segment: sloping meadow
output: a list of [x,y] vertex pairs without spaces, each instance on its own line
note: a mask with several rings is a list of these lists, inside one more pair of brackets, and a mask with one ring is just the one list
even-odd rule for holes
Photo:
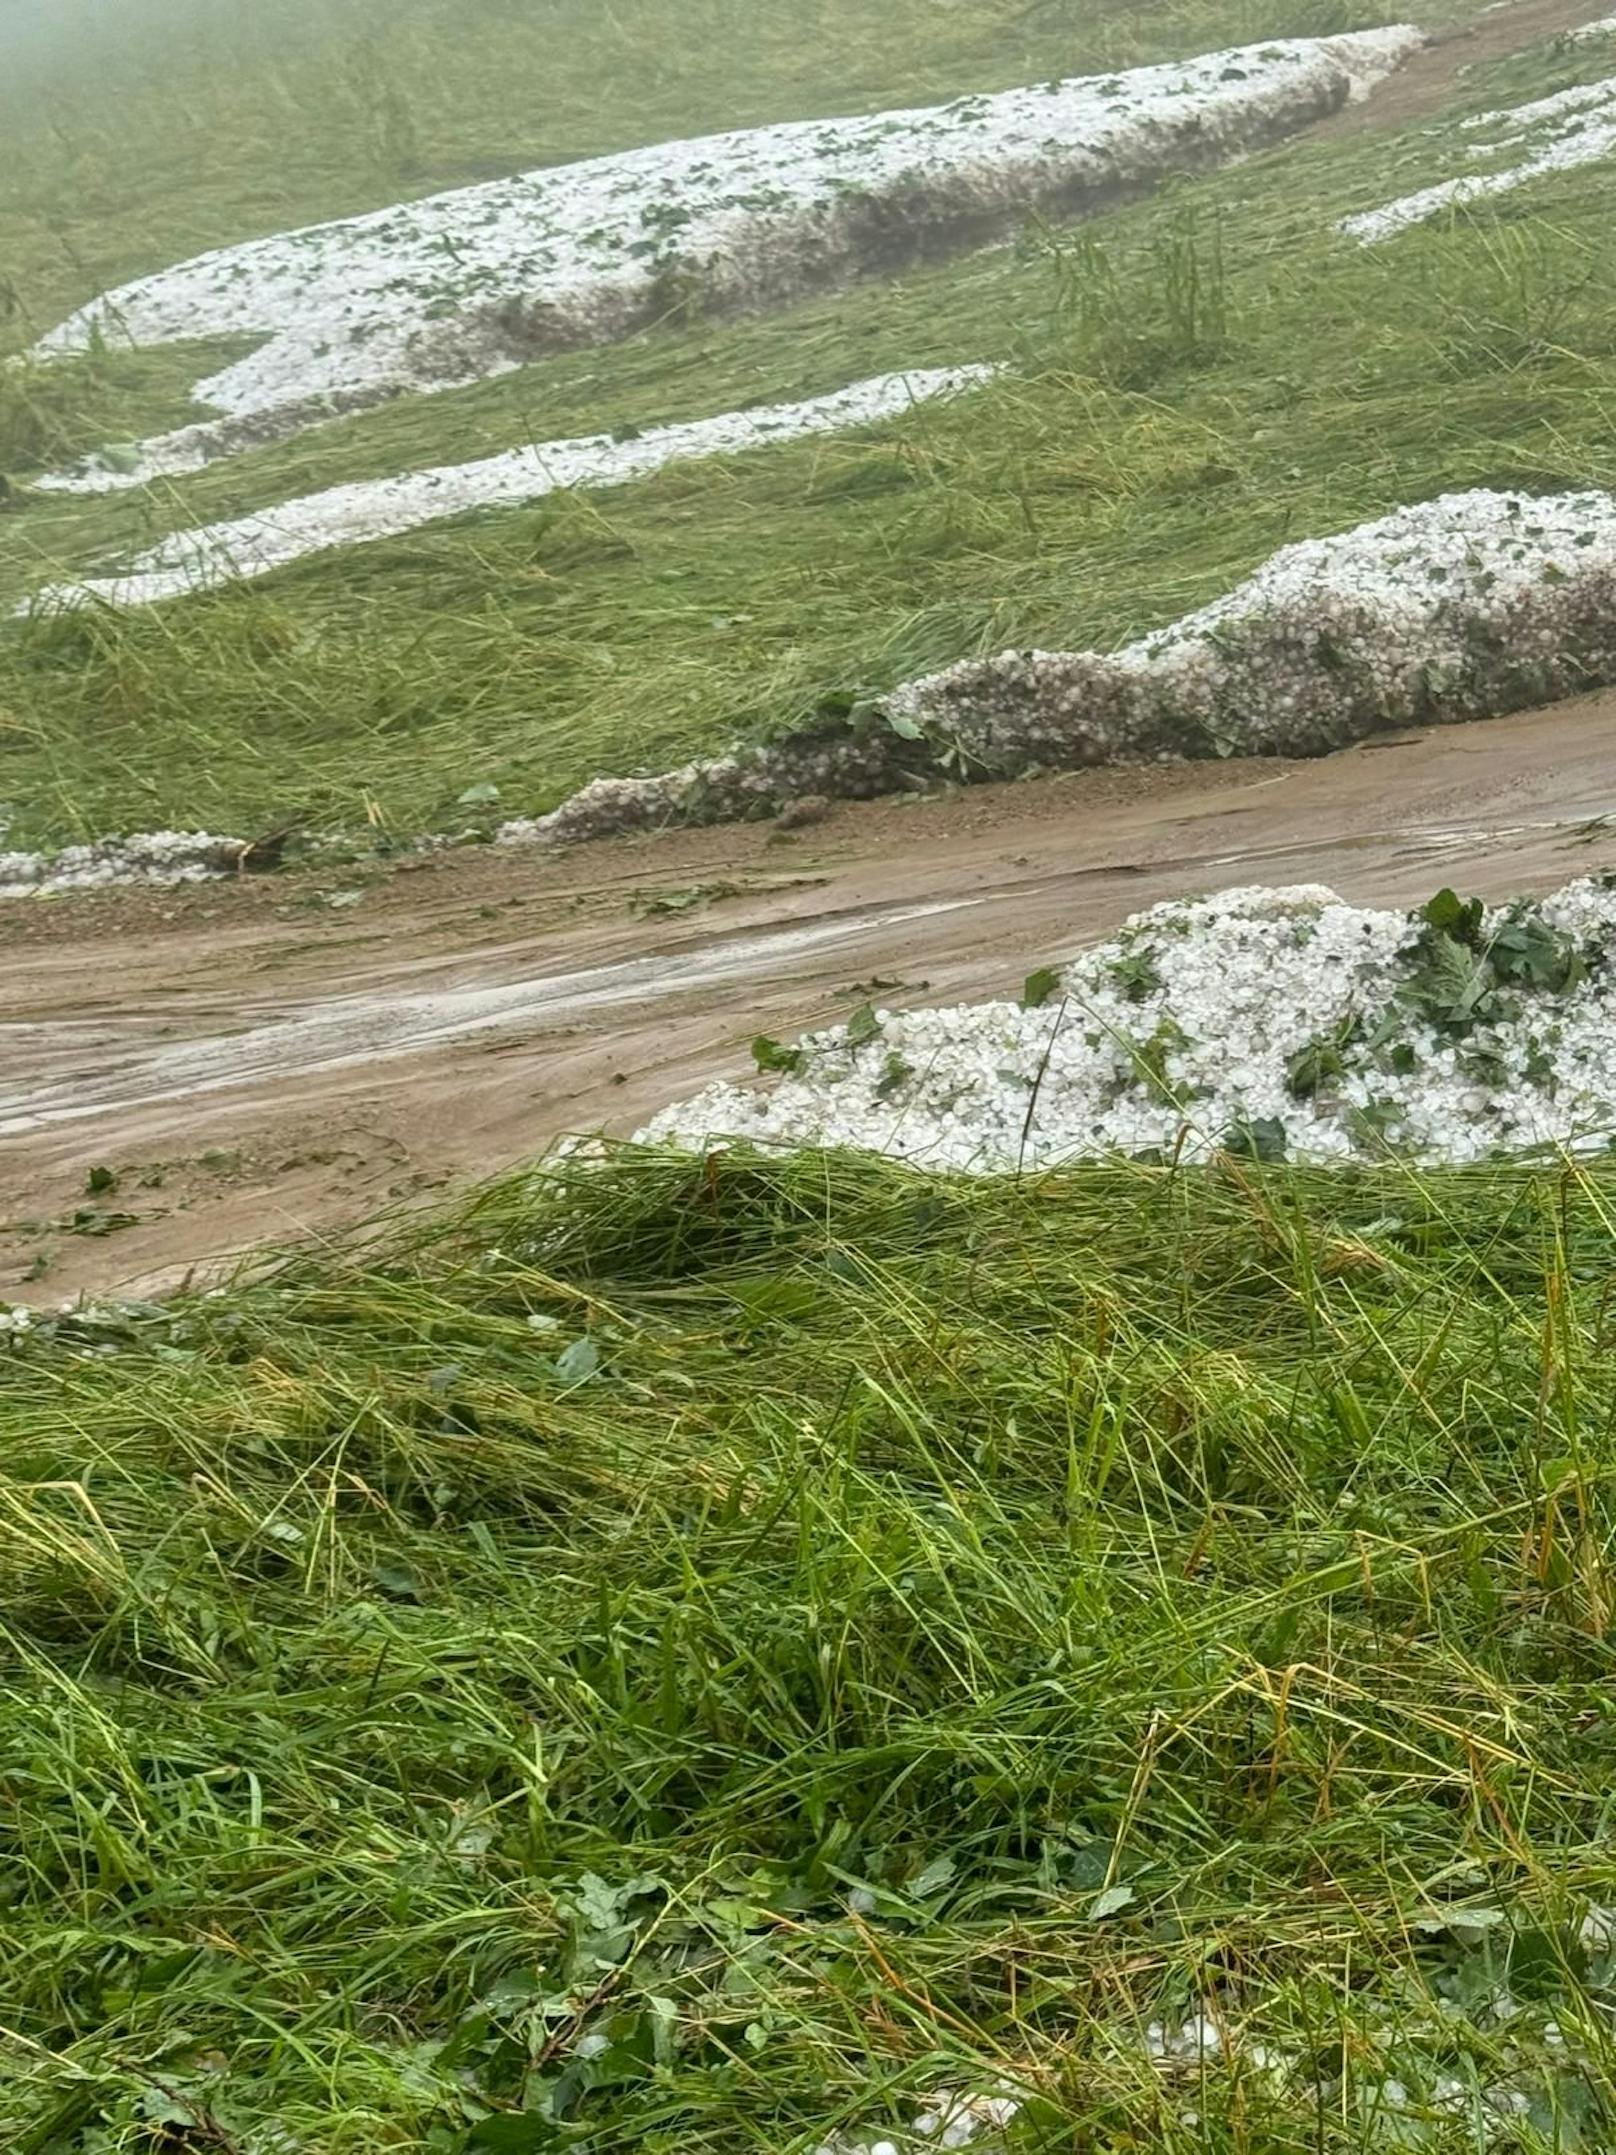
[[13,2149],[81,2155],[195,2145],[259,2152],[850,2149],[929,2147],[1598,2149],[1612,2138],[1614,1485],[1609,1172],[1101,1168],[991,1181],[914,1177],[879,1162],[639,1154],[508,1182],[433,1226],[212,1297],[9,1326],[0,1354],[1,1779],[7,1949],[0,2103]]
[[1066,79],[924,107],[793,123],[647,145],[221,249],[104,294],[49,333],[27,357],[45,363],[115,343],[136,349],[216,337],[257,337],[254,351],[197,384],[196,400],[219,415],[41,478],[42,487],[95,492],[138,486],[407,392],[464,386],[545,351],[615,341],[679,308],[718,315],[776,309],[809,292],[983,244],[1039,212],[1075,214],[1105,206],[1176,171],[1205,169],[1298,130],[1372,91],[1424,42],[1406,25],[1353,36],[1224,49],[1166,66]]
[[[1616,496],[1584,493],[1539,498],[1478,489],[1410,507],[1347,532],[1283,548],[1232,593],[1115,653],[1011,651],[902,684],[889,695],[831,700],[807,727],[647,778],[596,778],[547,815],[502,822],[495,835],[506,844],[557,842],[779,813],[804,796],[869,797],[937,783],[1027,777],[1098,764],[1329,754],[1385,728],[1501,716],[1616,681]],[[115,882],[181,881],[231,872],[255,851],[252,839],[195,831],[140,834],[47,853],[0,849],[0,897],[56,892]],[[250,518],[217,530],[206,553],[174,553],[103,587],[113,603],[216,574],[228,551],[296,547],[309,535],[309,519]],[[834,429],[848,408],[901,407],[979,387],[979,381],[946,374],[863,383],[845,398],[742,417],[741,428]],[[662,461],[688,453],[699,427],[635,439],[551,445],[581,483],[620,460]],[[379,515],[375,491],[339,489],[313,500],[320,544],[329,543],[328,517]],[[490,466],[432,472],[398,490],[401,521],[470,471],[481,485]],[[498,483],[524,490],[550,483],[541,458],[492,459]],[[492,806],[500,790],[484,782],[470,796]]]
[[[21,494],[3,525],[12,560],[7,598],[141,557],[177,568],[186,527],[272,528],[275,506],[475,451],[502,458],[521,443],[688,427],[757,402],[822,399],[877,372],[991,364],[1002,378],[953,406],[913,410],[867,438],[823,440],[668,470],[597,498],[566,495],[295,564],[258,590],[223,590],[144,618],[102,611],[25,623],[0,645],[12,847],[169,825],[250,835],[300,813],[315,830],[463,828],[455,803],[472,782],[488,807],[480,827],[543,813],[597,774],[654,769],[807,725],[959,661],[1008,648],[1105,652],[1229,590],[1280,545],[1473,485],[1541,494],[1607,486],[1615,476],[1598,413],[1613,348],[1608,303],[1592,269],[1610,214],[1608,169],[1594,164],[1522,190],[1478,224],[1433,224],[1361,251],[1333,231],[1343,208],[1385,200],[1424,139],[1358,133],[1336,144],[1293,145],[1072,234],[1030,225],[1019,244],[745,325],[673,321],[617,349],[545,360],[482,386],[395,403],[155,490],[97,500]],[[1522,102],[1609,69],[1591,40],[1535,54],[1464,92],[1478,106]],[[129,362],[110,353],[87,363],[113,379]]]

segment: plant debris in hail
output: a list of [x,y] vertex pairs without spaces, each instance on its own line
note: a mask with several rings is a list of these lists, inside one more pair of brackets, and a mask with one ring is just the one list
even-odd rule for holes
[[809,1035],[796,1047],[760,1040],[754,1057],[775,1085],[719,1083],[656,1117],[641,1136],[700,1148],[729,1139],[878,1151],[933,1168],[996,1172],[1102,1154],[1197,1159],[1223,1151],[1267,1159],[1352,1160],[1398,1152],[1427,1163],[1608,1143],[1616,1120],[1616,878],[1594,878],[1492,910],[1444,890],[1417,913],[1357,909],[1323,887],[1247,888],[1153,908],[1056,974],[1037,973],[1021,1001],[907,1011],[861,1010],[850,1024]]

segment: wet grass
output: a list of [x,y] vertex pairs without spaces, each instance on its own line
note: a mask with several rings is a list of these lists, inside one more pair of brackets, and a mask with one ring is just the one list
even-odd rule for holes
[[1066,2149],[1600,2148],[1612,2138],[1610,1903],[1616,1366],[1610,1286],[1612,1180],[1605,1169],[1339,1175],[1091,1168],[1021,1183],[932,1181],[866,1161],[619,1157],[604,1169],[507,1181],[435,1225],[166,1310],[83,1316],[0,1352],[0,1786],[7,1950],[0,2115],[28,2155],[170,2150],[798,2150],[896,2140],[929,2092],[1013,2087],[1028,2105],[1012,2143]]
[[[9,67],[0,94],[8,163],[0,201],[0,336],[17,345],[106,287],[209,247],[533,167],[731,127],[929,102],[1055,75],[1143,63],[1278,34],[1310,34],[1392,18],[1372,0],[1040,0],[893,0],[876,10],[849,0],[619,0],[607,9],[590,0],[266,0],[252,8],[61,0],[77,34],[59,34],[49,64]],[[1444,0],[1437,14],[1463,13],[1467,0]]]
[[[1587,171],[1368,255],[1331,240],[1330,219],[1443,169],[1444,147],[1419,134],[1293,146],[1075,233],[1029,230],[1019,246],[749,323],[671,323],[623,348],[551,361],[456,396],[403,402],[182,482],[96,503],[16,495],[0,509],[0,605],[183,527],[318,487],[599,427],[648,424],[822,391],[889,367],[996,358],[1011,370],[999,388],[863,439],[835,440],[674,470],[638,487],[490,515],[294,567],[261,586],[135,615],[36,625],[0,636],[1,789],[16,840],[43,843],[174,821],[253,829],[295,813],[346,830],[442,828],[468,782],[499,786],[501,814],[542,810],[598,770],[643,768],[798,720],[823,698],[1009,640],[1113,642],[1225,587],[1277,544],[1451,486],[1604,484],[1616,438],[1616,321],[1599,264],[1613,205],[1609,173]],[[710,80],[682,44],[654,86],[632,69],[613,78],[637,133],[886,100],[1213,41],[1350,19],[1321,6],[1101,11],[1074,46],[1065,18],[985,5],[841,21],[791,51],[714,35]],[[13,466],[176,417],[195,359],[171,351],[30,377],[12,389]],[[171,235],[152,260],[255,226],[226,156],[210,218],[171,222],[157,178],[128,205]],[[105,211],[115,262],[24,276],[32,325],[148,258]],[[549,154],[601,148],[616,140],[566,41]],[[1538,53],[1463,89],[1471,104],[1599,72],[1586,49]],[[507,106],[464,84],[467,112],[515,110],[512,17],[446,68],[507,67]],[[1183,318],[1179,270],[1220,250],[1215,325]],[[397,175],[366,188],[291,159],[328,212],[397,192]],[[35,208],[0,224],[0,244],[17,249],[66,173],[30,134],[24,161],[43,158]],[[238,114],[242,169],[263,176],[264,133]],[[422,166],[422,186],[465,177],[440,141]],[[213,140],[232,77],[196,94]],[[532,162],[544,145],[511,140],[488,168]],[[311,203],[276,201],[256,227],[311,213]],[[134,90],[121,126],[150,126]],[[230,95],[272,96],[247,72]]]

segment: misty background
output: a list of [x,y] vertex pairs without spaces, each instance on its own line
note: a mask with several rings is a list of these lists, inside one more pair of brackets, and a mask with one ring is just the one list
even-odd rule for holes
[[67,88],[85,73],[161,64],[182,48],[238,53],[325,23],[335,28],[376,11],[349,0],[0,0],[0,98]]

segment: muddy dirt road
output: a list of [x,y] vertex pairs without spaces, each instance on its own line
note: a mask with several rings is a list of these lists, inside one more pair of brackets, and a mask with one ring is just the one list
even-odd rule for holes
[[[1434,32],[1427,47],[1408,61],[1362,104],[1350,105],[1310,131],[1314,137],[1387,131],[1439,113],[1452,97],[1459,76],[1604,17],[1610,9],[1596,0],[1501,0],[1465,24]],[[1422,20],[1418,6],[1408,10],[1408,19]]]
[[[1067,956],[1157,899],[1249,881],[1324,881],[1357,900],[1415,902],[1447,881],[1493,897],[1616,866],[1616,694],[1527,717],[1389,739],[1325,761],[1100,772],[910,804],[848,804],[798,834],[749,827],[598,844],[565,855],[479,850],[435,856],[368,883],[352,872],[11,906],[0,917],[0,1294],[44,1302],[121,1285],[146,1291],[262,1243],[296,1238],[531,1157],[565,1131],[630,1131],[656,1107],[718,1074],[748,1069],[747,1042],[760,1029],[788,1036],[846,1011],[872,991],[893,1004],[1011,992],[1031,967]],[[116,1179],[91,1193],[93,1169]]]

